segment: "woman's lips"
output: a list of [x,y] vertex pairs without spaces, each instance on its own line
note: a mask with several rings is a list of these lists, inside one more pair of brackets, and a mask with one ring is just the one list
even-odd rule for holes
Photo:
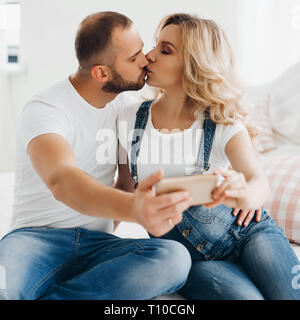
[[152,71],[148,69],[146,69],[146,73],[152,73]]

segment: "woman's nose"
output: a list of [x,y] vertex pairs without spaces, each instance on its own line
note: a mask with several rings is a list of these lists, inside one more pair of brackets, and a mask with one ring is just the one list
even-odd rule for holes
[[146,58],[150,61],[148,62],[153,62],[151,63],[155,62],[155,58],[153,52],[154,49],[150,50],[146,55]]

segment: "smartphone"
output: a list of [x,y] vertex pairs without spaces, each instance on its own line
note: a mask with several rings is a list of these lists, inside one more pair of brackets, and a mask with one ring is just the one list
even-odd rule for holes
[[189,192],[192,198],[192,205],[199,205],[213,202],[213,199],[211,198],[211,194],[218,184],[219,176],[209,174],[207,175],[200,175],[186,176],[178,177],[164,178],[155,185],[155,190],[157,195],[173,192],[185,190]]

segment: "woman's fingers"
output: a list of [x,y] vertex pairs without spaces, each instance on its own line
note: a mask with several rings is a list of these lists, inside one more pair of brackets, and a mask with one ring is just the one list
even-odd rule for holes
[[[256,213],[256,222],[259,222],[261,218],[261,209],[257,209],[259,210],[242,210],[240,214],[239,215],[237,223],[238,225],[242,225],[242,223],[244,227],[248,226],[248,225],[253,218]],[[237,215],[234,213],[238,210],[239,211],[241,210],[239,208],[235,208],[233,211],[233,215]]]
[[249,224],[253,217],[255,213],[255,210],[250,210],[246,216],[245,220],[244,220],[243,224],[245,227]]
[[224,181],[223,183],[212,192],[212,198],[214,199],[218,199],[219,197],[230,184],[230,182],[228,181]]
[[224,195],[224,193],[228,188],[229,190],[232,188],[238,188],[240,187],[239,180],[239,176],[237,175],[233,175],[233,174],[231,175],[217,187],[215,189],[212,193],[212,195],[213,199],[217,199],[222,195]]
[[232,212],[233,215],[235,216],[239,213],[240,209],[241,208],[234,208]]
[[262,213],[262,209],[259,209],[255,211],[256,213],[256,222],[259,222],[261,218]]
[[243,222],[248,212],[248,210],[240,210],[240,212],[238,216],[237,223],[238,225],[242,225]]
[[221,175],[225,177],[225,178],[229,178],[230,177],[234,174],[235,174],[235,171],[231,169],[232,170],[222,168],[218,168],[212,173],[216,175]]

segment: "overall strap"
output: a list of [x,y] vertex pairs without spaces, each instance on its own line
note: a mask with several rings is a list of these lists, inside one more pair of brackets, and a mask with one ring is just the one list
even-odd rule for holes
[[216,123],[211,120],[210,118],[210,114],[208,110],[206,110],[205,113],[205,118],[203,124],[203,131],[201,135],[200,147],[199,148],[196,165],[196,173],[201,174],[202,174],[206,171],[208,171],[210,167],[209,160],[211,152],[216,127]]
[[[137,161],[140,149],[140,147],[144,131],[148,120],[149,114],[149,110],[153,101],[154,100],[143,102],[136,114],[136,118],[133,137],[131,147],[131,158],[130,167],[131,175],[134,181],[136,189],[138,184],[137,165]],[[210,117],[209,111],[205,110],[205,118],[203,124],[203,131],[202,131],[199,149],[196,163],[195,164],[195,171],[193,171],[193,174],[202,174],[210,168],[209,160],[213,143],[216,126],[216,123],[211,120]]]
[[136,119],[134,129],[133,137],[131,145],[131,152],[130,167],[131,175],[133,179],[135,184],[135,188],[136,188],[138,184],[137,165],[137,161],[140,149],[140,147],[145,128],[148,120],[149,114],[149,110],[153,101],[154,100],[149,100],[151,101],[146,101],[142,103],[136,114]]

